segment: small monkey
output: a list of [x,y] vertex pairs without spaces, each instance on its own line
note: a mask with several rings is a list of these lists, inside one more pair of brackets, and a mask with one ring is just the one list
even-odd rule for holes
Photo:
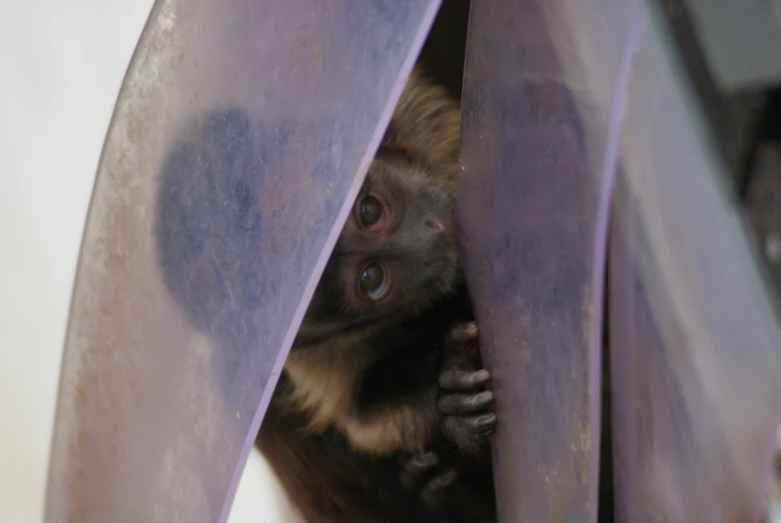
[[[257,437],[257,444],[292,500],[310,523],[495,522],[492,473],[487,441],[494,429],[493,392],[484,389],[491,377],[480,361],[476,328],[457,249],[454,212],[459,169],[458,152],[460,113],[459,103],[415,70],[409,79],[379,149],[309,305]],[[257,122],[245,111],[236,108],[215,111],[197,120],[171,152],[162,169],[155,227],[159,265],[169,293],[182,307],[191,326],[215,340],[215,376],[226,397],[241,402],[243,385],[222,377],[237,375],[230,367],[243,365],[257,342],[256,315],[273,282],[259,276],[264,219],[271,219],[253,187],[259,175],[274,170],[275,151],[290,129],[282,122]]]
[[459,104],[415,70],[409,78],[381,145],[309,305],[256,442],[293,501],[310,523],[361,522],[394,523],[425,521],[494,521],[492,476],[486,443],[496,424],[492,391],[484,390],[491,373],[482,368],[476,344],[477,333],[460,264],[454,225],[454,213],[458,174]]

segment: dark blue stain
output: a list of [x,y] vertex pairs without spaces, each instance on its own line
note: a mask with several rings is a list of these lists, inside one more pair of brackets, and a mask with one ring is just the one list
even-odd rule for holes
[[257,342],[253,318],[261,304],[261,296],[268,295],[264,275],[264,257],[261,251],[264,230],[260,204],[260,188],[269,184],[266,180],[277,172],[281,159],[278,153],[290,135],[289,129],[275,125],[262,126],[241,109],[227,109],[213,112],[199,119],[186,129],[163,165],[157,203],[157,221],[155,231],[159,261],[168,291],[185,311],[192,326],[215,337],[236,349],[245,348]]
[[[286,328],[282,315],[298,302],[294,295],[309,279],[317,254],[337,214],[349,180],[342,167],[335,168],[332,156],[322,151],[342,151],[344,137],[337,123],[287,120],[273,122],[251,117],[245,110],[227,108],[197,118],[183,129],[162,165],[156,204],[155,238],[158,261],[167,290],[184,312],[191,327],[207,335],[219,348],[212,363],[225,398],[244,414],[254,411],[257,399],[247,395],[247,389],[262,386]],[[306,172],[290,172],[289,156],[314,147],[316,151],[302,164]],[[355,152],[349,149],[336,165],[353,165],[359,162]],[[302,205],[301,190],[307,190],[320,197],[317,203]],[[305,128],[307,136],[327,136],[314,146],[301,138]],[[276,331],[263,333],[264,324]]]
[[234,188],[234,200],[237,204],[238,222],[239,227],[245,232],[249,232],[256,228],[260,221],[260,216],[257,210],[257,200],[256,193],[249,188],[246,184],[239,182]]

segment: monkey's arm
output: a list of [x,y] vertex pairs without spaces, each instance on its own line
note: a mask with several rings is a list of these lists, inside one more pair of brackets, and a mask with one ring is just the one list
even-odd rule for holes
[[330,428],[313,433],[306,429],[307,421],[306,416],[286,408],[280,392],[287,386],[283,377],[262,424],[256,443],[293,503],[300,511],[308,523],[408,523],[438,522],[437,516],[423,506],[415,494],[403,489],[398,479],[399,467],[397,456],[378,458],[354,451],[340,433]]

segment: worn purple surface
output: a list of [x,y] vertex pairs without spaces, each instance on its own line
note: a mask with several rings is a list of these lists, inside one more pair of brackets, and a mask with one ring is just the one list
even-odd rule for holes
[[46,521],[83,523],[115,521],[212,522],[226,518],[235,488],[281,367],[314,286],[346,215],[345,201],[352,201],[439,4],[436,0],[346,2],[342,0],[239,1],[228,4],[212,0],[166,1],[156,3],[129,69],[106,140],[85,231],[64,356],[49,482]]
[[569,84],[581,58],[568,47],[565,20],[553,2],[507,0],[472,4],[463,97],[462,150],[463,168],[459,198],[464,261],[475,303],[484,358],[494,377],[499,424],[493,446],[500,521],[513,522],[596,522],[597,467],[599,444],[599,417],[602,272],[603,266],[608,189],[600,194],[600,184],[609,182],[610,162],[608,125],[611,105],[598,106],[583,86]]
[[[773,444],[781,413],[781,376],[779,365],[781,334],[748,242],[744,221],[727,184],[729,177],[713,152],[690,93],[682,82],[678,63],[657,24],[660,19],[652,18],[637,54],[622,136],[621,173],[617,189],[611,252],[611,371],[613,383],[613,434],[617,517],[618,522],[756,522],[762,511],[762,498],[770,470]],[[609,71],[607,64],[593,63],[595,71]],[[603,7],[615,2],[592,1]]]

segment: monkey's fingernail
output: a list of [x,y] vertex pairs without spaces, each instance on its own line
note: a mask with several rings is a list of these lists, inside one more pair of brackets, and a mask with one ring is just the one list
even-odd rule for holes
[[496,422],[496,418],[495,414],[492,413],[488,414],[482,415],[474,419],[476,428],[481,428],[492,425]]
[[457,471],[452,468],[447,470],[446,470],[437,476],[436,481],[441,486],[446,486],[451,484],[455,480],[457,476]]
[[427,468],[436,465],[438,462],[438,458],[436,454],[432,451],[427,451],[417,455],[412,458],[412,463],[417,467],[423,468]]
[[490,428],[479,432],[476,434],[480,437],[485,437],[485,438],[489,437],[493,435],[496,429],[492,427]]
[[472,389],[489,381],[491,376],[489,371],[485,369],[469,372],[454,370],[443,371],[440,375],[439,382],[441,388],[454,390],[467,390]]
[[472,379],[475,384],[481,384],[490,380],[491,376],[490,372],[486,369],[482,369],[477,371],[472,374]]
[[472,405],[476,407],[481,407],[489,403],[491,403],[494,399],[494,395],[492,391],[484,391],[479,393],[472,397]]
[[474,322],[468,322],[462,325],[462,327],[463,331],[470,337],[476,335],[477,333],[478,328],[476,323]]

